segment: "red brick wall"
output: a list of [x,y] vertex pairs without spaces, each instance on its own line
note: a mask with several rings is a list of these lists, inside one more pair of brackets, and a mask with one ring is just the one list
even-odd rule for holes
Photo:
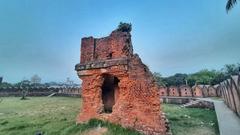
[[88,62],[93,60],[93,55],[94,45],[93,47],[94,43],[94,38],[92,37],[88,37],[90,38],[82,38],[81,47],[81,59],[80,63],[82,63],[80,64]]
[[192,91],[190,87],[188,86],[180,86],[180,93],[181,97],[192,97]]
[[84,38],[82,39],[81,50],[81,64],[86,63],[92,61],[103,60],[121,58],[125,58],[131,56],[129,55],[133,55],[133,51],[131,43],[131,37],[129,33],[125,32],[112,32],[110,36],[102,38],[92,38],[94,37]]
[[[161,110],[159,94],[159,89],[151,73],[146,65],[144,65],[138,55],[133,53],[130,33],[122,32],[113,32],[110,36],[98,39],[88,38],[83,38],[82,43],[81,63],[76,66],[79,76],[82,80],[82,91],[83,103],[81,111],[77,118],[77,122],[85,122],[92,118],[96,118],[105,120],[122,125],[125,127],[133,128],[143,133],[151,135],[156,134],[165,135],[167,131],[165,117]],[[118,87],[114,88],[114,100],[111,112],[111,115],[104,110],[105,105],[103,101],[103,94],[104,75],[107,74],[113,76],[119,79]],[[118,62],[122,58],[127,59],[127,62]],[[109,58],[109,53],[113,54],[111,58]],[[112,107],[108,103],[108,107]],[[94,47],[94,41],[95,43],[95,50]],[[90,66],[88,62],[91,62]]]
[[168,96],[167,87],[161,87],[159,88],[160,96]]
[[214,87],[210,86],[208,89],[208,96],[211,97],[216,97],[217,96],[216,89]]
[[168,89],[169,93],[169,96],[173,96],[178,97],[179,96],[179,92],[178,87],[173,86],[169,87],[169,91]]
[[203,93],[201,88],[197,86],[194,86],[193,89],[193,96],[196,97],[203,97]]

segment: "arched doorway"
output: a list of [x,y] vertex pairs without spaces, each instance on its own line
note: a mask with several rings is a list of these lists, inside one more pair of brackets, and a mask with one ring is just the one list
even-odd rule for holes
[[112,113],[112,109],[114,105],[116,102],[117,97],[119,88],[118,86],[119,80],[118,78],[112,75],[108,74],[104,74],[103,77],[104,80],[101,89],[102,87],[102,101],[104,105],[104,113]]

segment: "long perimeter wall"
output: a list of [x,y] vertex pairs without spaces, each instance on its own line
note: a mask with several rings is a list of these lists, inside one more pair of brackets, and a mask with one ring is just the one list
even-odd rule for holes
[[[39,87],[30,87],[26,92],[27,96],[47,96],[52,94],[55,93],[55,96],[65,96],[80,97],[81,95],[81,88],[55,88]],[[22,94],[22,89],[18,87],[8,87],[4,88],[0,88],[0,97],[13,96],[21,96]]]
[[222,98],[223,98],[227,106],[232,110],[240,117],[240,75],[234,75],[236,76],[231,76],[230,79],[228,79],[220,83],[220,87],[219,88],[222,94]]

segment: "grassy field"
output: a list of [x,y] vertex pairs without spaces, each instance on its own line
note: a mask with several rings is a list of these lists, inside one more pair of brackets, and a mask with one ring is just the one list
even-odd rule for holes
[[75,119],[80,109],[81,102],[81,98],[59,97],[50,97],[52,98],[44,97],[28,97],[29,100],[20,100],[20,98],[10,97],[12,98],[0,98],[3,100],[0,104],[0,135],[34,135],[38,132],[44,132],[44,135],[78,135],[82,134],[89,135],[93,132],[88,133],[89,130],[97,127],[100,125],[107,128],[109,130],[104,134],[111,135],[116,135],[120,134],[125,135],[138,135],[138,132],[127,129],[121,128],[120,126],[96,120],[92,120],[86,124],[76,125]]
[[182,108],[177,105],[163,104],[162,107],[170,123],[172,132],[175,135],[219,135],[218,125],[217,118],[215,112],[216,111],[206,109],[190,108]]
[[[102,127],[106,127],[107,131],[104,133],[107,135],[140,135],[136,132],[128,129],[125,129],[117,125],[112,124],[96,120],[91,120],[88,124],[75,125],[75,119],[80,109],[81,105],[81,99],[77,98],[59,97],[53,97],[49,98],[45,97],[29,97],[29,100],[20,100],[20,98],[13,97],[9,98],[1,98],[3,102],[0,102],[0,135],[34,135],[38,132],[44,132],[44,135],[78,135],[82,134],[87,135],[93,134],[92,129],[98,129],[99,125]],[[163,109],[165,112],[171,123],[171,127],[174,135],[216,135],[217,131],[216,116],[214,111],[199,109],[182,109],[175,105],[162,105]]]

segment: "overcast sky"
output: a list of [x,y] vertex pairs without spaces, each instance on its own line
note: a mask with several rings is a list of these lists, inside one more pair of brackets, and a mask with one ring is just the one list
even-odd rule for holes
[[42,78],[43,82],[52,81],[63,82],[68,76],[78,84],[79,80],[74,69],[75,64],[79,63],[80,59],[80,38],[87,36],[91,36],[100,37],[109,35],[111,31],[115,29],[120,21],[127,22],[131,22],[133,26],[132,38],[135,53],[139,54],[145,64],[147,64],[153,72],[159,72],[165,76],[172,75],[176,73],[192,73],[202,69],[220,69],[224,64],[240,62],[240,3],[227,15],[225,8],[226,0],[190,0],[186,2],[186,0],[142,0],[141,2],[138,0],[72,0],[0,0],[0,76],[3,76],[5,81],[16,83],[24,78],[29,78],[36,73]]

